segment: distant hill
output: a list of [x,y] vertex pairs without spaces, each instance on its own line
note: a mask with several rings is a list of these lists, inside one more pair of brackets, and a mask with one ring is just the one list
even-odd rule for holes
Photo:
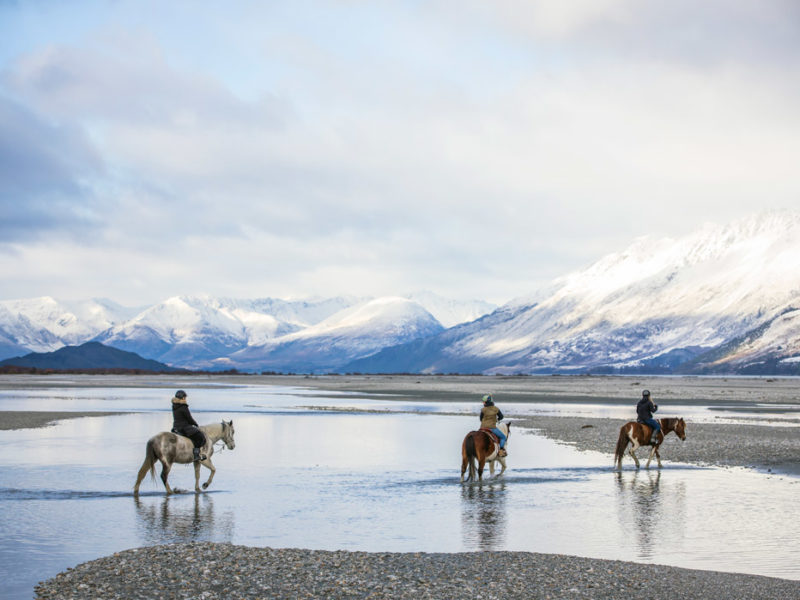
[[174,368],[154,360],[146,359],[133,352],[129,352],[106,346],[98,342],[88,342],[78,346],[66,346],[52,352],[42,353],[33,353],[0,361],[0,367],[16,367],[59,370],[132,370],[158,372],[178,372],[182,370]]

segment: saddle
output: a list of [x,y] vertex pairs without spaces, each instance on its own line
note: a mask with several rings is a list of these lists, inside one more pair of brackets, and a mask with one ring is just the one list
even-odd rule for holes
[[480,428],[479,431],[486,433],[490,438],[493,442],[499,446],[500,441],[496,434],[490,429],[486,428]]

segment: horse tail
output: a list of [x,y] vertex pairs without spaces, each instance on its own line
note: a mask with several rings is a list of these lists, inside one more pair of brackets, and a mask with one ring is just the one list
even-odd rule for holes
[[475,462],[477,454],[476,452],[474,436],[473,434],[469,434],[465,440],[465,455],[468,462],[469,472],[468,481],[474,481],[476,473],[476,467]]
[[137,480],[134,489],[134,493],[138,495],[139,486],[149,470],[150,472],[151,479],[154,480],[156,475],[155,469],[156,457],[154,440],[150,439],[147,443],[146,448],[146,454],[145,459],[138,473]]
[[624,424],[620,429],[619,437],[616,445],[614,461],[617,465],[621,466],[621,461],[623,457],[625,451],[628,445],[629,441],[626,430],[626,426]]

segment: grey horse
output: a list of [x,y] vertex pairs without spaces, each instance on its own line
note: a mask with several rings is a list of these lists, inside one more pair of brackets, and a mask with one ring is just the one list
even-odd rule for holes
[[[138,495],[141,483],[148,471],[155,480],[155,465],[158,460],[162,464],[161,479],[168,495],[175,493],[168,483],[168,476],[173,463],[193,463],[193,443],[189,438],[169,432],[161,432],[148,440],[146,447],[146,457],[139,471],[134,489],[134,495]],[[201,463],[210,470],[210,475],[207,481],[202,485],[202,489],[207,489],[213,479],[216,470],[211,460],[214,450],[214,444],[221,439],[230,450],[235,449],[233,421],[220,423],[200,426],[206,437],[206,442],[200,452],[206,456],[205,460],[194,462],[195,478],[195,492],[201,492],[199,483]]]

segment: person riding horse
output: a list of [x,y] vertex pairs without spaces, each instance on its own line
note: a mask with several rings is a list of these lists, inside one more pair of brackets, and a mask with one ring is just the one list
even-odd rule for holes
[[189,410],[186,391],[178,390],[172,400],[173,423],[172,432],[190,438],[194,446],[193,451],[194,461],[201,461],[206,460],[206,456],[200,454],[200,449],[205,445],[206,441],[205,436],[192,416]]
[[650,444],[656,444],[659,431],[661,430],[661,425],[653,417],[653,413],[657,411],[658,406],[652,401],[649,390],[643,390],[642,394],[642,398],[637,405],[637,413],[638,421],[651,427],[652,431]]
[[484,407],[481,411],[480,416],[481,423],[480,428],[491,430],[497,437],[499,441],[500,447],[498,454],[501,456],[507,456],[507,452],[504,448],[507,439],[505,435],[497,426],[497,422],[503,419],[503,415],[499,408],[494,405],[492,395],[488,394],[482,397]]

